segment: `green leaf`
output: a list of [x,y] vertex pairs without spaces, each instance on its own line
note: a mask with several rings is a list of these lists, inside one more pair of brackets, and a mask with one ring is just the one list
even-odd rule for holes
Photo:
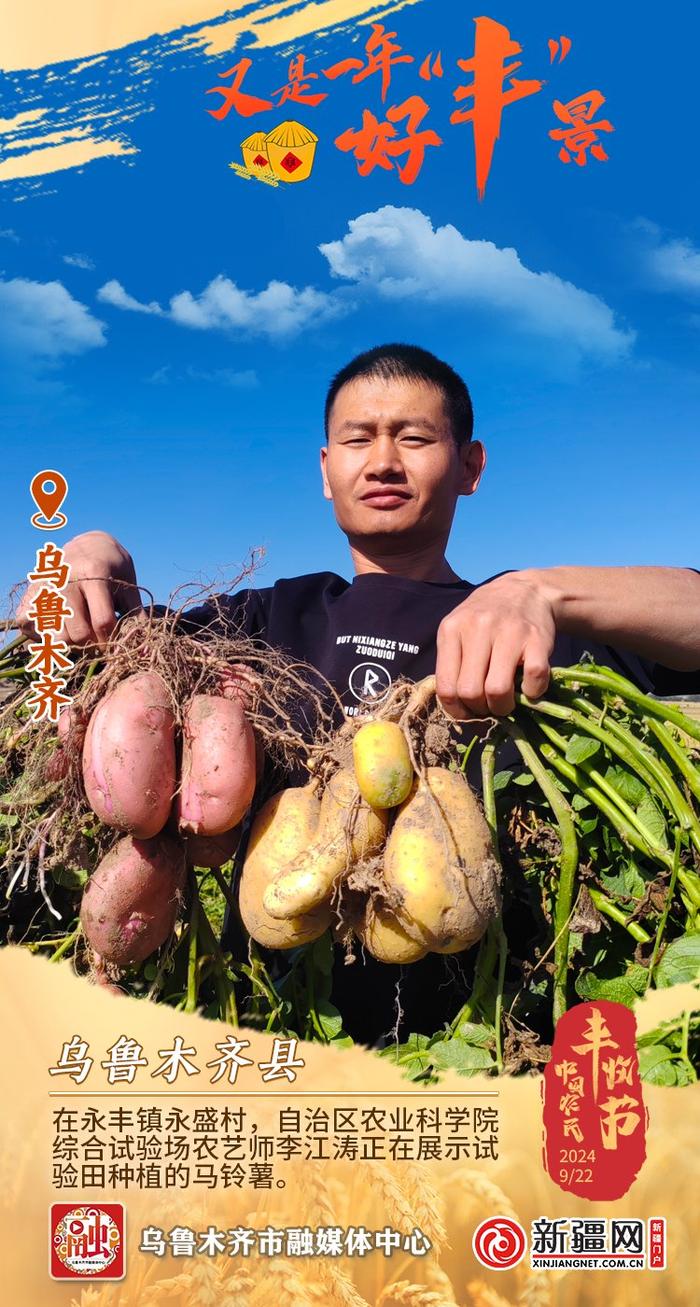
[[342,1017],[339,1011],[329,1002],[325,1000],[319,1000],[316,1005],[316,1012],[323,1032],[330,1041],[343,1034],[343,1026]]
[[668,847],[665,820],[662,813],[651,795],[647,792],[637,808],[637,813],[644,826],[657,841],[665,847]]
[[638,778],[621,766],[611,764],[605,772],[605,778],[617,791],[624,800],[633,807],[637,808],[647,794],[646,787]]
[[513,777],[513,785],[526,786],[532,783],[534,779],[533,775],[530,772],[524,771],[518,775]]
[[598,817],[594,817],[579,821],[579,829],[583,835],[587,835],[596,829],[598,825]]
[[88,871],[82,868],[69,867],[55,867],[51,872],[53,879],[58,885],[71,890],[79,890],[84,886],[88,878]]
[[601,749],[601,742],[588,736],[575,734],[568,741],[565,757],[570,764],[578,765],[596,754]]
[[640,1078],[647,1083],[666,1085],[677,1084],[676,1073],[673,1063],[674,1055],[673,1051],[659,1044],[649,1047],[638,1049]]
[[334,956],[333,941],[330,931],[326,931],[320,938],[316,940],[312,946],[311,953],[313,964],[316,967],[326,976],[330,976],[333,968]]
[[454,1036],[476,1047],[493,1047],[495,1043],[495,1032],[492,1027],[488,1025],[465,1021],[458,1026]]
[[660,959],[655,970],[655,983],[658,988],[670,987],[676,984],[700,980],[700,934],[682,936],[668,945]]
[[575,811],[579,811],[586,807],[590,806],[590,800],[584,795],[580,793],[575,793],[572,798],[571,805]]
[[453,1038],[435,1045],[430,1049],[430,1059],[438,1069],[454,1069],[459,1075],[472,1076],[495,1066],[495,1061],[487,1049],[478,1047],[454,1036]]
[[604,999],[620,1003],[631,1009],[646,985],[646,973],[643,967],[633,966],[622,976],[600,980],[590,971],[579,975],[575,984],[576,991],[581,998],[588,1001]]
[[504,770],[496,773],[493,782],[493,787],[495,792],[506,789],[513,775],[513,770]]
[[16,814],[12,814],[0,813],[0,826],[8,828],[11,828],[17,825],[19,821],[19,816]]
[[613,896],[622,895],[640,899],[643,895],[646,888],[646,882],[641,875],[637,866],[633,860],[628,860],[626,864],[619,865],[615,872],[601,873],[601,882],[606,892]]

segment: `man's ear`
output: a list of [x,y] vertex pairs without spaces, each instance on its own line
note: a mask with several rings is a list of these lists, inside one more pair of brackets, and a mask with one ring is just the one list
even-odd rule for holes
[[486,450],[481,441],[473,440],[463,445],[459,450],[461,468],[460,487],[459,491],[460,495],[470,495],[476,491],[487,462]]
[[326,499],[332,501],[333,496],[328,482],[327,473],[327,457],[328,451],[326,446],[320,448],[320,464],[323,486],[323,494]]

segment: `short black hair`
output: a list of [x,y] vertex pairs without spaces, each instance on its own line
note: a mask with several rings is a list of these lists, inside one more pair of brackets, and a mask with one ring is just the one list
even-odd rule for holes
[[454,439],[458,448],[472,439],[474,420],[472,402],[467,385],[451,366],[419,346],[399,343],[377,346],[356,356],[333,377],[326,396],[324,420],[327,440],[330,414],[337,394],[344,385],[358,378],[406,379],[423,381],[435,386],[442,392]]

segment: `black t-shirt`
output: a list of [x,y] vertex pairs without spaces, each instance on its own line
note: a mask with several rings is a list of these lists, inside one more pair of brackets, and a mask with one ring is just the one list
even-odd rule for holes
[[[399,675],[417,681],[435,671],[437,630],[442,619],[478,587],[466,581],[445,583],[425,582],[376,573],[357,575],[351,583],[331,572],[321,572],[280,580],[268,588],[243,590],[220,601],[231,626],[312,665],[330,682],[341,699],[345,713],[350,717],[380,704]],[[448,957],[433,954],[407,967],[389,966],[359,952],[356,962],[346,967],[343,952],[337,945],[333,981],[333,1000],[341,1012],[346,1029],[358,1041],[374,1045],[395,1028],[400,1003],[399,1037],[404,1038],[411,1031],[430,1033],[452,1019],[468,995],[473,953]],[[700,693],[700,672],[679,672],[611,646],[558,633],[550,660],[551,666],[566,666],[579,661],[585,652],[628,677],[643,691],[663,695]],[[240,923],[228,914],[224,929],[224,942],[235,954],[245,956],[245,936]],[[208,621],[211,610],[201,609],[187,616]],[[289,783],[303,783],[303,773],[290,775]],[[477,768],[468,777],[478,788],[479,780]],[[240,872],[241,848],[234,874],[234,885]]]

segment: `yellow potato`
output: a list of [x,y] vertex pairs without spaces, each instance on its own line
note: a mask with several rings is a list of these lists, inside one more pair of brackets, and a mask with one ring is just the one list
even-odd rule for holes
[[320,904],[314,911],[284,920],[275,919],[268,914],[263,905],[264,892],[281,867],[309,845],[313,839],[318,825],[321,804],[310,786],[286,789],[272,797],[264,804],[253,824],[239,889],[239,910],[246,929],[257,942],[268,948],[287,949],[311,942],[323,934],[330,924],[331,912],[327,903]]
[[362,797],[374,807],[383,809],[395,807],[404,801],[410,792],[414,778],[414,774],[406,738],[398,723],[386,721],[371,721],[361,726],[353,738],[353,755],[355,775]]
[[460,773],[441,768],[428,768],[426,780],[417,781],[410,796],[401,807],[386,847],[384,862],[384,876],[388,886],[399,893],[401,906],[395,910],[405,932],[432,951],[455,952],[469,947],[481,938],[490,922],[500,910],[499,876],[500,869],[492,851],[490,832],[475,795]]
[[379,961],[391,964],[404,964],[414,962],[424,957],[428,951],[426,947],[415,941],[405,932],[396,918],[388,911],[375,909],[374,913],[367,913],[364,922],[356,928],[356,932],[363,946]]
[[284,867],[265,891],[263,899],[264,909],[274,918],[289,919],[308,912],[328,898],[337,879],[345,874],[361,859],[380,850],[384,844],[388,819],[386,812],[372,809],[362,798],[352,768],[343,768],[334,775],[322,796],[318,829],[313,841]]

